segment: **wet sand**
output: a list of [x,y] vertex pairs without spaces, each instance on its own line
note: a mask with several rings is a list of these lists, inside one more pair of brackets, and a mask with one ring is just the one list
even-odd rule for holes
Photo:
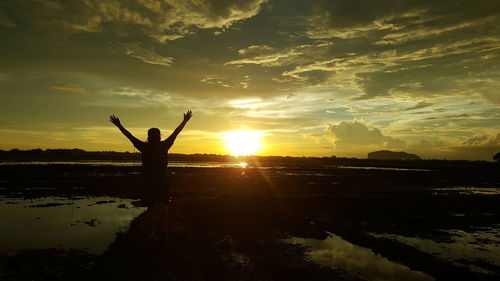
[[68,227],[104,229],[112,223],[95,211],[101,208],[108,216],[113,210],[135,213],[117,229],[118,235],[109,230],[108,239],[95,237],[95,244],[109,244],[97,252],[70,242],[57,246],[19,248],[3,252],[0,258],[0,280],[69,280],[93,278],[132,280],[434,280],[496,280],[500,271],[500,220],[499,189],[500,177],[497,165],[474,167],[465,165],[457,167],[398,167],[391,169],[319,166],[315,167],[287,166],[276,168],[171,168],[172,192],[176,199],[168,212],[134,207],[141,181],[138,167],[128,166],[40,165],[1,166],[0,203],[15,208],[53,210],[53,216],[78,205],[90,214],[79,219],[75,214]]

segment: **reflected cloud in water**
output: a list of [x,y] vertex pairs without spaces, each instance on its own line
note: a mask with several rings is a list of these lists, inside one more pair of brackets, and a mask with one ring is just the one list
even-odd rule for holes
[[449,241],[441,242],[415,237],[409,237],[393,234],[382,234],[370,233],[373,237],[392,239],[405,244],[416,248],[419,250],[449,261],[461,266],[465,266],[474,271],[492,274],[496,274],[490,268],[500,268],[500,224],[493,227],[489,227],[481,228],[473,232],[468,232],[461,230],[440,230],[450,235]]
[[295,244],[299,244],[310,248],[308,254],[313,261],[324,266],[328,266],[358,273],[360,277],[374,281],[423,281],[434,280],[432,277],[424,273],[412,270],[406,266],[391,261],[384,257],[375,254],[371,249],[360,247],[350,243],[338,236],[331,234],[329,237],[323,240],[299,238],[295,237],[286,241]]
[[67,198],[51,197],[36,199],[25,199],[3,198],[0,201],[0,252],[25,249],[58,248],[79,248],[95,253],[102,253],[115,238],[115,234],[126,229],[132,219],[146,209],[132,207],[130,200],[106,197],[98,197],[72,200]]

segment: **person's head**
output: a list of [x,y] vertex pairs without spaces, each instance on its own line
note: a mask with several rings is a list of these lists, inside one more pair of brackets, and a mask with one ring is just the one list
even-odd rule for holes
[[162,141],[161,140],[161,134],[159,129],[157,128],[152,128],[148,130],[148,143],[153,143]]

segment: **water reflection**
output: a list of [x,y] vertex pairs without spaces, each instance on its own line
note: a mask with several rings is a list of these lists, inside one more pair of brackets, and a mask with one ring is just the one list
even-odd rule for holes
[[385,167],[381,167],[363,166],[339,166],[336,168],[345,169],[353,169],[372,170],[378,170],[397,171],[413,171],[426,172],[431,171],[433,170],[427,169],[407,168],[403,168]]
[[500,193],[500,188],[494,187],[484,187],[464,186],[459,186],[455,187],[437,188],[428,189],[433,191],[437,194],[446,195],[450,194],[469,195],[499,195]]
[[[39,165],[43,166],[52,165],[76,165],[99,166],[140,166],[142,165],[140,161],[110,161],[106,160],[102,161],[96,160],[83,160],[81,161],[0,161],[0,166]],[[178,167],[201,168],[245,168],[249,165],[245,162],[212,162],[208,161],[200,162],[182,162],[170,161],[168,164],[169,167]]]
[[428,253],[443,259],[451,261],[455,264],[467,267],[473,271],[487,273],[494,273],[489,268],[500,267],[500,225],[495,227],[488,227],[472,232],[468,232],[461,230],[440,230],[450,235],[450,240],[445,242],[437,242],[432,240],[415,237],[409,237],[392,234],[380,234],[370,233],[370,235],[380,238],[389,238],[416,248],[421,251]]
[[403,280],[407,281],[434,280],[431,276],[418,271],[414,271],[403,265],[390,261],[386,258],[375,254],[372,250],[354,245],[337,236],[332,234],[327,239],[323,240],[298,238],[297,237],[286,240],[289,242],[306,246],[310,248],[309,255],[313,261],[321,265],[344,269],[345,270],[358,273],[360,277],[375,281],[398,281]]
[[24,249],[59,248],[80,248],[95,253],[102,253],[115,237],[115,233],[126,229],[132,219],[142,212],[145,208],[136,208],[131,206],[131,200],[103,197],[70,199],[55,197],[46,197],[48,198],[28,199],[1,198],[0,203],[0,252]]

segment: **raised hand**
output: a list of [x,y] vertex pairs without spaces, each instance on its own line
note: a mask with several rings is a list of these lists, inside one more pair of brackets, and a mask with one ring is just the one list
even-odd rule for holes
[[121,123],[118,117],[114,115],[110,115],[109,117],[109,121],[114,124],[114,125],[119,127],[120,125],[121,127]]
[[189,121],[192,116],[192,112],[193,111],[189,110],[185,113],[184,114],[184,122],[185,122]]

